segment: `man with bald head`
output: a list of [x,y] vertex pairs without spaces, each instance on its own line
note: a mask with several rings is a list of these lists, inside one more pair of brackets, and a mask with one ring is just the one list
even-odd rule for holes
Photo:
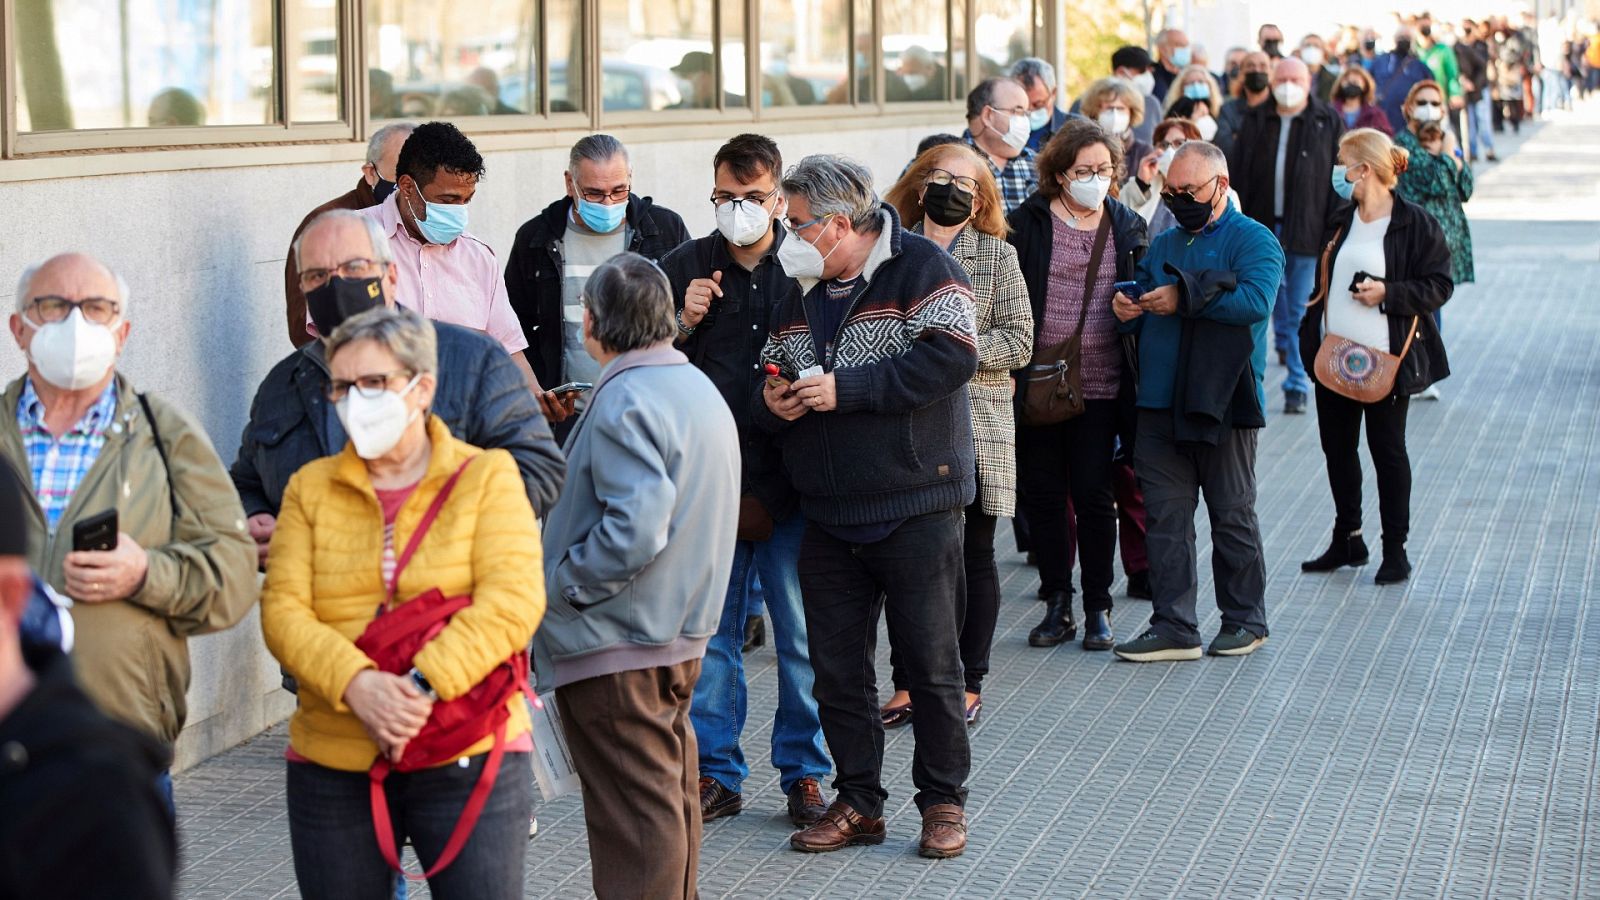
[[1283,254],[1271,231],[1230,205],[1229,165],[1219,148],[1192,140],[1180,147],[1170,165],[1163,198],[1179,225],[1155,237],[1137,268],[1138,298],[1116,292],[1112,304],[1122,332],[1138,336],[1138,413],[1134,463],[1145,497],[1153,613],[1147,631],[1113,649],[1119,657],[1138,662],[1199,659],[1202,650],[1196,610],[1198,586],[1194,520],[1199,496],[1204,496],[1211,525],[1216,598],[1223,623],[1208,652],[1215,656],[1243,656],[1262,646],[1268,634],[1264,604],[1265,566],[1255,506],[1255,458],[1259,428],[1265,424],[1262,374],[1266,366],[1267,323],[1283,272]]
[[186,636],[231,627],[255,602],[254,556],[237,494],[203,429],[189,415],[155,395],[140,394],[116,366],[130,334],[127,285],[107,267],[86,254],[62,254],[23,271],[9,329],[28,362],[27,372],[0,394],[0,459],[29,490],[24,512],[30,565],[56,591],[74,600],[77,675],[84,689],[103,711],[171,748],[184,724],[190,672]]
[[[456,437],[483,449],[506,448],[517,461],[531,503],[541,515],[553,506],[565,475],[565,461],[518,367],[493,338],[472,329],[434,321],[438,344],[439,376],[433,408]],[[244,507],[263,567],[285,488],[291,476],[308,461],[340,451],[347,436],[326,394],[330,375],[321,339],[302,346],[273,367],[257,391],[231,474]],[[325,213],[310,222],[290,252],[299,286],[304,292],[310,316],[320,334],[329,335],[348,317],[379,305],[394,306],[398,273],[385,231],[377,220],[354,211],[338,210]]]
[[1274,340],[1280,364],[1288,369],[1283,386],[1285,414],[1304,414],[1310,385],[1297,348],[1298,328],[1311,292],[1328,213],[1343,202],[1333,191],[1331,175],[1345,126],[1342,117],[1330,105],[1312,96],[1310,73],[1303,60],[1288,56],[1273,64],[1271,100],[1247,111],[1228,156],[1244,214],[1275,231],[1286,257],[1284,276],[1273,311]]
[[1037,189],[1038,178],[1034,152],[1026,147],[1032,131],[1028,93],[1018,80],[1007,77],[992,77],[979,83],[968,95],[966,112],[968,125],[962,140],[987,161],[1000,189],[1005,213],[1009,214]]

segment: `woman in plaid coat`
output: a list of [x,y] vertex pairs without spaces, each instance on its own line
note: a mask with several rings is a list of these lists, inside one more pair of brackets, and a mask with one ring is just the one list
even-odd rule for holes
[[[1026,288],[1014,248],[1005,241],[1007,229],[1000,193],[990,168],[969,147],[955,144],[933,147],[919,156],[885,196],[912,230],[943,246],[965,270],[973,288],[980,366],[968,387],[978,470],[978,497],[966,510],[964,545],[967,597],[960,647],[966,682],[966,719],[970,728],[981,712],[981,685],[989,666],[989,652],[998,614],[999,586],[993,545],[997,518],[1013,516],[1016,499],[1015,438],[1010,371],[1027,363],[1033,348],[1033,319]],[[897,691],[882,711],[886,728],[908,724],[912,711],[904,670],[895,660],[893,680]]]

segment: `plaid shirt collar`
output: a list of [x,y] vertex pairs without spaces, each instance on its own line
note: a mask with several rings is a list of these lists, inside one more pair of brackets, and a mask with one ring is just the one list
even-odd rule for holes
[[[96,402],[69,431],[67,435],[84,436],[102,436],[115,416],[118,399],[115,379],[113,378]],[[25,433],[32,431],[43,431],[48,434],[45,424],[45,407],[36,392],[31,375],[25,378],[23,390],[18,403],[17,418],[20,429]]]
[[1008,215],[1018,207],[1038,189],[1036,151],[1024,147],[1017,156],[1007,161],[1005,167],[997,167],[984,149],[978,146],[974,137],[969,129],[963,132],[963,141],[988,164],[997,182]]

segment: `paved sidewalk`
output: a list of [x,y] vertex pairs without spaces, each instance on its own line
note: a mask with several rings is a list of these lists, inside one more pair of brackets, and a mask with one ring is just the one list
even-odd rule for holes
[[[1036,572],[1002,553],[1004,595],[983,722],[973,733],[971,849],[960,859],[931,863],[914,855],[919,821],[911,801],[909,728],[888,740],[889,841],[820,857],[792,853],[775,772],[761,764],[745,787],[745,814],[707,825],[700,880],[704,897],[1600,897],[1600,674],[1600,291],[1600,104],[1536,127],[1506,162],[1481,170],[1472,213],[1479,283],[1459,290],[1445,312],[1445,336],[1456,375],[1443,384],[1443,402],[1413,404],[1409,431],[1415,475],[1412,557],[1418,571],[1408,586],[1379,589],[1370,584],[1375,568],[1304,578],[1297,564],[1324,549],[1333,517],[1314,417],[1272,417],[1261,444],[1259,506],[1268,549],[1270,644],[1250,658],[1136,666],[1069,645],[1046,651],[1025,646],[1039,613]],[[282,799],[282,728],[178,777],[187,897],[296,897]],[[570,798],[539,810],[540,834],[530,845],[528,897],[586,897],[590,886],[581,804]],[[754,654],[748,758],[766,760],[777,681],[770,647]],[[1120,637],[1142,628],[1149,605],[1119,599],[1113,622]],[[1204,584],[1202,627],[1209,637],[1218,622]],[[1369,462],[1367,531],[1379,530]],[[1274,413],[1281,407],[1281,368],[1268,375]],[[887,681],[885,640],[878,668]]]

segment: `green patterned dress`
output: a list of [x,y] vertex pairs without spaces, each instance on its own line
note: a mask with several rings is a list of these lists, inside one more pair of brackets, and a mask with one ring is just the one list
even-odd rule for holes
[[1452,257],[1452,273],[1455,284],[1473,282],[1475,278],[1471,235],[1462,204],[1471,198],[1474,186],[1474,177],[1470,165],[1464,165],[1458,170],[1449,159],[1426,152],[1410,129],[1403,129],[1395,136],[1395,143],[1410,153],[1409,168],[1399,177],[1397,189],[1402,197],[1425,208],[1439,222]]

